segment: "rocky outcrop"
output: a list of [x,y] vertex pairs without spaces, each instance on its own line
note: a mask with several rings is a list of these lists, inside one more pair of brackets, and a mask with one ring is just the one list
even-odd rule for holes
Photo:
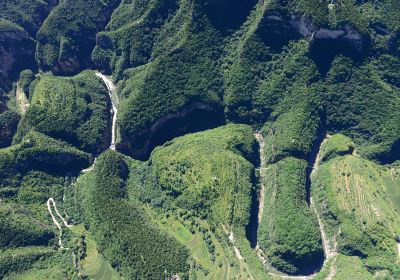
[[269,45],[273,50],[278,51],[289,42],[289,41],[311,36],[314,29],[312,25],[311,21],[307,16],[298,14],[286,15],[280,13],[274,12],[270,12],[272,13],[266,14],[260,27],[258,31],[259,35],[267,45]]
[[309,38],[310,42],[310,55],[314,60],[321,71],[326,72],[330,65],[334,57],[338,54],[346,55],[354,59],[361,58],[369,46],[369,39],[367,35],[362,33],[349,23],[338,26],[334,28],[324,26],[318,27],[313,24],[311,18],[302,14],[293,14],[289,15],[277,12],[271,12],[265,15],[262,23],[257,32],[266,45],[275,51],[279,51],[292,40],[297,40],[303,38]]
[[195,102],[174,113],[170,113],[154,122],[149,128],[144,129],[139,133],[133,136],[125,135],[121,132],[122,141],[117,144],[117,149],[138,159],[143,160],[148,159],[153,149],[157,146],[161,145],[174,138],[185,134],[199,131],[216,127],[224,123],[224,116],[222,108],[215,108],[206,104],[198,102]]

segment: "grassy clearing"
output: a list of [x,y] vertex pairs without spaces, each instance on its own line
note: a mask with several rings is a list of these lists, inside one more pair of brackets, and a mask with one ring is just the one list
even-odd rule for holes
[[77,235],[85,235],[86,251],[86,257],[79,262],[80,266],[81,274],[86,275],[89,279],[98,280],[107,280],[111,279],[113,280],[117,280],[121,279],[117,271],[113,269],[110,265],[102,256],[98,251],[96,242],[95,242],[91,233],[85,229],[83,225],[79,225],[71,228],[72,231]]
[[54,266],[50,268],[40,269],[35,269],[29,270],[21,274],[15,274],[5,278],[5,279],[14,280],[44,280],[42,279],[51,280],[64,280],[68,279],[61,267],[57,266]]
[[[205,231],[195,230],[187,224],[188,221],[180,217],[159,215],[149,207],[144,207],[153,220],[158,222],[159,226],[163,231],[167,232],[182,244],[189,249],[193,262],[191,266],[190,279],[218,280],[241,279],[254,279],[249,273],[249,268],[244,260],[238,260],[234,252],[233,246],[229,243],[228,238],[223,230],[218,228],[212,233],[209,224],[205,221],[194,217],[200,228],[206,229]],[[208,235],[215,248],[215,254],[211,253],[208,249],[206,239]]]
[[370,280],[375,279],[372,274],[371,275],[363,265],[360,259],[356,257],[347,256],[339,254],[338,258],[337,263],[337,272],[334,278],[336,280],[350,280],[357,279]]

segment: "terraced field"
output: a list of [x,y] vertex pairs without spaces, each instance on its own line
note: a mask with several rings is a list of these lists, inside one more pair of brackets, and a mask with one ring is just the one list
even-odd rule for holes
[[365,160],[358,156],[348,155],[348,156],[337,158],[328,163],[329,168],[332,176],[332,185],[333,191],[337,193],[336,199],[339,207],[349,213],[354,212],[359,221],[369,224],[381,220],[386,220],[394,231],[400,229],[400,216],[393,211],[393,207],[400,208],[399,196],[400,197],[399,179],[395,169],[383,167],[371,161]]
[[[339,256],[335,264],[337,272],[335,279],[350,279],[348,275],[358,275],[356,279],[371,279],[375,267],[379,267],[383,262],[390,263],[391,271],[396,271],[399,260],[398,244],[396,244],[396,237],[400,235],[399,194],[400,190],[399,179],[399,168],[395,165],[381,165],[361,157],[348,149],[349,155],[337,155],[327,161],[323,161],[312,183],[312,192],[316,198],[317,206],[322,213],[322,218],[332,244],[338,242]],[[380,277],[387,277],[387,271],[379,271]],[[363,256],[360,259],[353,256]]]

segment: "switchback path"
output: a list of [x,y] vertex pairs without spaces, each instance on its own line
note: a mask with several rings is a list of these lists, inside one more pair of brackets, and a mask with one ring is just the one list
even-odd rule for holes
[[52,208],[53,207],[57,215],[62,221],[62,222],[67,228],[71,227],[59,212],[56,206],[56,204],[53,198],[51,196],[47,201],[47,207],[53,222],[55,224],[59,231],[59,236],[58,243],[61,250],[69,250],[69,248],[64,247],[62,243],[62,226],[57,220],[53,213]]
[[[109,149],[115,150],[116,146],[116,126],[118,109],[117,108],[118,102],[118,98],[116,92],[116,88],[111,79],[104,75],[99,72],[95,72],[96,76],[100,77],[106,85],[107,87],[112,107],[111,114],[112,112],[112,122],[111,133],[112,137]],[[63,224],[65,227],[70,228],[72,225],[69,224],[59,212],[56,206],[55,200],[51,196],[47,201],[47,207],[53,222],[57,227],[59,231],[59,245],[61,249],[68,250],[70,248],[65,248],[62,243],[62,225]],[[81,173],[85,173],[93,170],[97,160],[96,157],[93,163],[90,167],[85,169],[81,170]],[[60,224],[53,213],[52,208],[53,207],[58,217],[62,220],[62,224]],[[24,95],[23,92],[21,94],[21,89],[17,90],[17,94]],[[63,195],[63,202],[65,198]]]

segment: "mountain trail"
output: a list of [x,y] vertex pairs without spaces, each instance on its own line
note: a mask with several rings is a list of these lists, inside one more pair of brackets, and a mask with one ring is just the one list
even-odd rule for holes
[[59,212],[56,206],[56,204],[53,198],[51,196],[47,201],[47,207],[53,222],[55,224],[59,231],[59,235],[58,244],[61,250],[69,250],[69,248],[64,247],[62,243],[62,226],[57,220],[53,213],[52,209],[52,205],[57,215],[62,221],[63,224],[68,228],[69,228],[73,225],[69,225],[67,222]]

